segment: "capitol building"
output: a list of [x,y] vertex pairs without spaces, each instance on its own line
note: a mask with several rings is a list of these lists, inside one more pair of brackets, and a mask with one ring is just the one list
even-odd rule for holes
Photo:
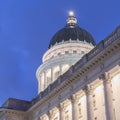
[[57,32],[55,34],[52,38],[49,44],[48,49],[44,54],[42,60],[42,64],[38,68],[36,72],[36,76],[38,81],[38,96],[30,101],[26,101],[13,98],[9,98],[0,108],[0,120],[120,120],[120,97],[119,93],[120,89],[120,25],[115,30],[99,43],[97,44],[92,36],[89,32],[82,28],[78,26],[77,19],[72,11],[70,12],[65,26]]

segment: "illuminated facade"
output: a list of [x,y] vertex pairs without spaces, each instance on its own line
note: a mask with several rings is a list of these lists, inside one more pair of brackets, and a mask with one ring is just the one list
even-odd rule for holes
[[43,59],[43,64],[38,67],[36,74],[38,81],[38,96],[30,101],[25,101],[13,99],[8,99],[4,105],[0,109],[0,120],[120,120],[120,98],[119,94],[120,88],[120,26],[116,28],[116,30],[98,44],[96,45],[92,36],[85,30],[81,28],[77,25],[77,19],[75,18],[73,13],[70,13],[66,26],[55,34],[50,42],[48,51],[44,54]]

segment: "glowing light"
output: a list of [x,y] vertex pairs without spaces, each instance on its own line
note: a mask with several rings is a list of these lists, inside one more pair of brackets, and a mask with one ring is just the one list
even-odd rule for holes
[[72,11],[70,11],[69,14],[69,16],[74,16],[74,12]]

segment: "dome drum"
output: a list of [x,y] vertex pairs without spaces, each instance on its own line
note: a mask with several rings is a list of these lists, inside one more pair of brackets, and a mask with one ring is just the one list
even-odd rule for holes
[[[66,55],[69,54],[75,54],[75,53],[79,56],[83,55],[87,53],[92,49],[93,49],[93,45],[91,44],[87,44],[89,43],[78,41],[80,42],[71,42],[58,45],[57,45],[50,49],[44,54],[43,58],[43,62],[45,62],[56,57],[61,56],[61,57]],[[79,58],[81,58],[80,56]]]
[[65,64],[61,65],[57,65],[51,68],[49,68],[46,70],[45,70],[39,74],[38,80],[39,86],[38,92],[44,91],[48,86],[56,80],[59,76],[63,74],[69,69],[70,65],[68,64]]

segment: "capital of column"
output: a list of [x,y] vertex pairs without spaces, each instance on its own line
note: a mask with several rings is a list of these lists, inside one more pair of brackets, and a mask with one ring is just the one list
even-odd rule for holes
[[101,74],[99,78],[101,80],[104,82],[109,83],[111,82],[111,78],[110,73],[106,72],[102,74]]
[[42,120],[41,116],[38,120]]
[[86,85],[83,89],[83,90],[86,94],[87,95],[93,94],[94,86],[92,85]]
[[78,102],[78,96],[77,95],[73,95],[68,99],[72,102],[70,103],[74,103]]
[[48,118],[49,117],[47,113],[46,113],[40,117],[40,120],[42,120],[46,119],[46,116]]
[[63,116],[65,115],[63,115],[64,109],[64,104],[62,103],[60,103],[57,107],[59,111],[59,120],[63,120]]
[[59,111],[63,111],[64,110],[64,106],[61,102],[57,107]]
[[72,111],[72,120],[76,120],[78,117],[77,107],[78,101],[78,96],[74,94],[74,95],[71,96],[70,101],[71,99]]
[[49,119],[50,120],[52,118],[52,114],[51,111],[49,111],[46,113]]

